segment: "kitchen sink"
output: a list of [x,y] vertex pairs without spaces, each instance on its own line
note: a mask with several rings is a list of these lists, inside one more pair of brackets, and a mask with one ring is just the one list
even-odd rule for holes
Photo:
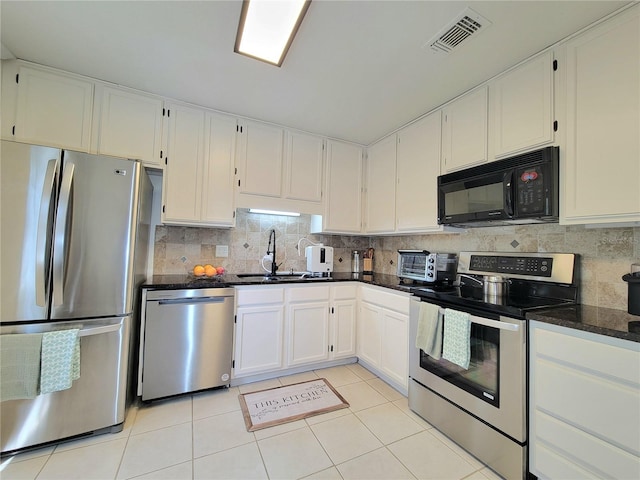
[[235,276],[252,280],[271,281],[285,280],[290,281],[294,280],[305,281],[330,280],[330,277],[321,277],[313,276],[308,272],[303,271],[299,272],[279,272],[274,276],[267,273],[240,273]]

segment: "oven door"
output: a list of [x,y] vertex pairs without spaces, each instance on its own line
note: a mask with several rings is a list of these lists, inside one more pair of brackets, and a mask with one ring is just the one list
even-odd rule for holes
[[[414,298],[411,304],[410,325],[410,377],[419,384],[517,441],[522,443],[526,442],[526,325],[524,320],[477,312],[457,306],[452,308],[469,313],[471,322],[471,358],[469,368],[466,370],[446,360],[436,360],[415,347],[420,299]],[[447,305],[440,304],[441,309]]]

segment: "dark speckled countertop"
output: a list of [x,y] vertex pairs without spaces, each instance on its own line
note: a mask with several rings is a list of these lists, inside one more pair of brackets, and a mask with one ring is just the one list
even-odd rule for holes
[[335,272],[326,280],[301,280],[296,277],[278,277],[278,281],[268,280],[257,280],[253,278],[241,278],[234,274],[229,274],[213,277],[196,277],[192,275],[154,275],[151,281],[141,286],[142,288],[153,289],[181,289],[230,287],[250,285],[299,284],[314,284],[330,282],[358,281],[363,283],[385,287],[400,291],[408,292],[408,287],[399,284],[398,276],[381,274],[358,274]]
[[[526,318],[543,322],[637,342],[640,342],[640,317],[629,314],[625,311],[582,305],[570,307],[564,307],[528,313]],[[232,274],[227,274],[211,278],[205,277],[196,277],[192,275],[155,275],[150,282],[144,284],[141,288],[154,289],[181,289],[230,287],[247,285],[302,284],[300,283],[315,284],[329,282],[358,281],[364,283],[388,288],[405,292],[409,292],[409,287],[400,284],[397,276],[381,274],[358,274],[335,272],[326,280],[301,280],[295,277],[279,277],[279,281],[263,280],[257,280],[253,278],[242,278]]]
[[586,331],[636,342],[640,342],[640,316],[632,315],[623,310],[618,310],[585,305],[577,305],[575,306],[544,310],[537,312],[531,312],[526,315],[527,319],[534,320],[565,327]]

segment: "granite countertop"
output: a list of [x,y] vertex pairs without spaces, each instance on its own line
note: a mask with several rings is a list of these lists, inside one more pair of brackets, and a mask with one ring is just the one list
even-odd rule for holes
[[585,305],[577,305],[575,306],[550,309],[537,312],[531,312],[526,315],[527,319],[590,332],[640,343],[640,316],[632,315],[623,310],[619,310]]
[[[355,274],[348,272],[333,272],[330,278],[326,280],[301,280],[296,277],[279,277],[278,281],[249,278],[241,278],[234,274],[229,274],[213,277],[196,277],[190,274],[180,275],[154,275],[151,281],[143,285],[142,288],[153,289],[174,289],[219,288],[252,285],[303,284],[314,284],[330,282],[356,281],[368,284],[384,287],[403,292],[409,292],[409,286],[401,285],[397,276],[376,273],[370,274]],[[529,319],[632,341],[640,343],[640,316],[631,315],[625,311],[585,305],[548,309],[529,313],[525,316]]]
[[389,288],[400,291],[409,292],[408,286],[400,285],[398,276],[375,273],[371,274],[355,274],[348,272],[333,272],[331,276],[325,280],[301,280],[297,277],[278,277],[278,281],[250,278],[241,278],[234,274],[226,274],[214,277],[196,277],[190,274],[178,275],[154,275],[150,282],[143,284],[141,288],[154,289],[183,289],[206,288],[219,288],[252,285],[302,284],[314,284],[330,282],[358,281],[364,283]]

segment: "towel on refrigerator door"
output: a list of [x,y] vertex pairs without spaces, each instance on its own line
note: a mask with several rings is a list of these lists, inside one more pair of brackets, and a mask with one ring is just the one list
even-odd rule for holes
[[451,362],[465,369],[469,369],[470,357],[470,332],[471,324],[469,314],[451,309],[445,309],[444,318],[443,351],[442,358]]
[[40,363],[42,339],[43,334],[13,334],[0,336],[0,402],[22,399],[34,399],[38,393],[38,385],[40,377]]
[[42,348],[40,386],[40,393],[43,394],[64,390],[71,388],[72,382],[80,377],[80,341],[78,337],[78,329],[56,331],[43,334],[42,343]]

